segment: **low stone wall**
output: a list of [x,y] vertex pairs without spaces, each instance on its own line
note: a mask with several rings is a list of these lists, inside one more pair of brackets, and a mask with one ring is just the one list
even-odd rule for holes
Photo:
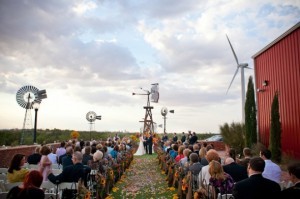
[[[26,158],[33,153],[34,153],[36,147],[41,145],[23,145],[25,146],[7,147],[0,148],[0,168],[7,167],[9,167],[10,162],[14,155],[20,153],[20,154],[24,154],[26,157]],[[46,144],[49,146],[53,146],[51,147],[56,148],[60,146],[60,143],[55,143],[51,144]]]
[[224,142],[220,141],[213,141],[209,142],[205,141],[207,144],[212,144],[215,150],[220,151],[224,151],[226,149],[225,144]]

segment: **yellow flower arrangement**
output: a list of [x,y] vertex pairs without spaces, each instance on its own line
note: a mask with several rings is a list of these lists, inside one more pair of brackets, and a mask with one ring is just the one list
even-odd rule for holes
[[76,131],[72,131],[71,134],[71,138],[76,139],[81,135]]

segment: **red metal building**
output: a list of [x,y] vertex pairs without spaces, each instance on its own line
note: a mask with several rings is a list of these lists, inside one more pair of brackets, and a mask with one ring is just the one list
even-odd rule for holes
[[279,107],[282,130],[281,138],[282,152],[291,156],[298,158],[300,158],[300,21],[298,23],[272,42],[253,56],[254,62],[255,77],[257,106],[257,115],[258,127],[259,141],[269,147],[270,124],[271,114],[271,106],[275,92],[279,91]]

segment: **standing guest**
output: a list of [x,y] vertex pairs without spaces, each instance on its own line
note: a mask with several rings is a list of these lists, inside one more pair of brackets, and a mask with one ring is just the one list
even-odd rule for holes
[[58,163],[61,164],[61,162],[59,162],[60,156],[64,155],[66,152],[65,146],[65,142],[63,140],[60,144],[60,147],[56,150],[57,160]]
[[32,154],[28,156],[27,160],[28,164],[33,164],[37,165],[40,161],[41,157],[40,150],[41,146],[40,148],[39,146],[35,148],[35,152]]
[[178,139],[177,134],[175,132],[172,139],[173,143],[176,143]]
[[153,136],[151,132],[150,135],[147,141],[149,155],[152,155],[152,150],[153,140]]
[[274,198],[278,198],[279,195],[280,197],[280,192],[281,190],[279,184],[262,176],[265,166],[265,162],[262,158],[258,157],[254,157],[249,161],[248,172],[249,178],[248,178],[236,183],[233,190],[233,195],[235,199],[259,199]]
[[164,143],[168,141],[168,137],[166,132],[165,132],[162,138],[162,140]]
[[281,173],[281,169],[278,165],[271,161],[271,151],[267,149],[265,149],[260,151],[260,156],[265,162],[265,167],[263,173],[262,172],[263,177],[274,181],[275,182],[280,183]]
[[189,144],[193,145],[197,142],[198,138],[195,132],[194,131],[189,141]]
[[39,170],[42,174],[43,176],[43,180],[45,181],[49,180],[47,178],[48,174],[51,169],[51,165],[52,163],[48,157],[48,155],[50,152],[50,148],[48,146],[44,145],[43,147],[42,145],[41,152],[42,155],[41,160],[39,164]]
[[224,172],[228,173],[231,176],[235,182],[238,182],[244,179],[248,178],[247,172],[247,168],[243,166],[236,163],[233,158],[229,157],[230,158],[226,158],[224,163],[226,164],[223,167]]
[[184,143],[186,140],[186,136],[184,132],[182,132],[181,142]]
[[18,182],[22,182],[24,179],[26,175],[29,171],[26,169],[20,167],[24,166],[25,160],[25,155],[21,154],[15,154],[10,163],[10,165],[8,169],[7,177],[7,181],[10,183]]
[[35,170],[31,170],[25,177],[24,181],[22,185],[13,187],[9,192],[7,196],[8,199],[32,199],[30,198],[39,199],[44,199],[45,195],[43,190],[41,189],[40,188],[41,185],[43,180],[43,176],[42,175],[39,171]]
[[298,199],[300,195],[300,162],[293,162],[295,163],[290,163],[287,168],[290,176],[290,181],[294,184],[293,186],[286,189],[281,192],[281,198],[290,199]]
[[48,155],[49,160],[53,163],[51,164],[57,164],[57,156],[55,152],[54,153],[54,149],[51,145],[50,149],[50,153]]
[[236,162],[241,165],[245,167],[246,169],[247,167],[249,162],[252,157],[251,149],[247,147],[243,149],[243,154],[244,158],[240,159],[237,159]]

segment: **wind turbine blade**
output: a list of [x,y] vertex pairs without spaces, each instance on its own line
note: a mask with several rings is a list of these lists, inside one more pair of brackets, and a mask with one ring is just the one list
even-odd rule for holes
[[227,39],[230,45],[231,49],[233,53],[238,66],[239,66],[238,58],[237,57],[235,52],[229,39],[227,35],[226,33],[226,35]]
[[237,75],[239,68],[239,66],[236,70],[234,75],[228,88],[226,94],[227,94],[234,80],[236,75]]

